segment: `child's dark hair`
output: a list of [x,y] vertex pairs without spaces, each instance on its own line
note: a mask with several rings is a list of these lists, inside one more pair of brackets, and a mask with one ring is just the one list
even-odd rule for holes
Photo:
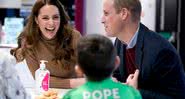
[[114,71],[115,65],[116,51],[113,45],[113,44],[110,39],[104,36],[96,34],[92,34],[81,38],[78,43],[77,48],[78,63],[80,67],[86,76],[88,80],[93,81],[100,81],[105,79],[111,76],[112,72]]

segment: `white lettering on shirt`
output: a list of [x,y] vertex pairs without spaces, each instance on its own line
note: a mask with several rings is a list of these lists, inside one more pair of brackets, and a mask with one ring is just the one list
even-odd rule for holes
[[83,99],[89,99],[90,97],[90,92],[86,91],[84,92],[83,93]]
[[92,94],[93,99],[102,99],[103,95],[100,90],[95,90]]
[[83,99],[91,99],[89,98],[98,99],[109,99],[107,98],[111,97],[115,99],[120,99],[119,93],[119,89],[117,88],[112,88],[114,89],[110,89],[96,90],[92,91],[94,92],[84,91],[83,94]]

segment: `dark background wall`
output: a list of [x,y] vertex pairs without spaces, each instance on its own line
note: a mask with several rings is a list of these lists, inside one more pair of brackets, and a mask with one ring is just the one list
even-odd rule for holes
[[[156,0],[156,32],[161,33],[159,34],[167,33],[171,34],[175,34],[174,37],[174,41],[170,43],[172,43],[179,53],[181,58],[184,65],[184,70],[185,68],[185,5],[185,0]],[[163,28],[161,28],[161,25],[163,25]]]
[[0,14],[0,20],[3,25],[4,23],[4,18],[7,17],[19,17],[19,9],[7,8],[0,8],[0,12],[1,16]]
[[182,61],[183,61],[184,67],[185,69],[185,5],[184,7],[185,3],[185,0],[181,0],[181,27],[180,31],[181,29],[180,34],[180,53]]

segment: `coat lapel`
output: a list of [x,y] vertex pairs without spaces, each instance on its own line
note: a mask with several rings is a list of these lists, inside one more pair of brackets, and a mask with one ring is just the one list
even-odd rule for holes
[[146,27],[142,24],[140,24],[140,26],[137,40],[136,47],[136,58],[135,56],[136,60],[135,58],[136,62],[136,67],[139,69],[141,69],[143,58],[143,56],[144,52],[143,54],[144,42],[144,35],[146,31],[144,27]]
[[124,56],[126,45],[122,44],[120,40],[116,39],[115,43],[116,49],[117,47],[117,52],[119,56],[121,61],[120,62],[120,63],[119,67],[118,72],[120,75],[120,81],[125,82],[126,78],[127,78],[126,75],[125,61],[125,54]]

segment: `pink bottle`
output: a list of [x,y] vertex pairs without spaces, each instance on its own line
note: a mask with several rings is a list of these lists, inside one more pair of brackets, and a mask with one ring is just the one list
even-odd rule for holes
[[37,94],[41,94],[45,91],[48,91],[49,89],[49,85],[50,73],[46,68],[45,62],[48,62],[44,60],[39,61],[42,62],[40,64],[40,68],[36,70],[35,75],[36,86],[36,90]]

